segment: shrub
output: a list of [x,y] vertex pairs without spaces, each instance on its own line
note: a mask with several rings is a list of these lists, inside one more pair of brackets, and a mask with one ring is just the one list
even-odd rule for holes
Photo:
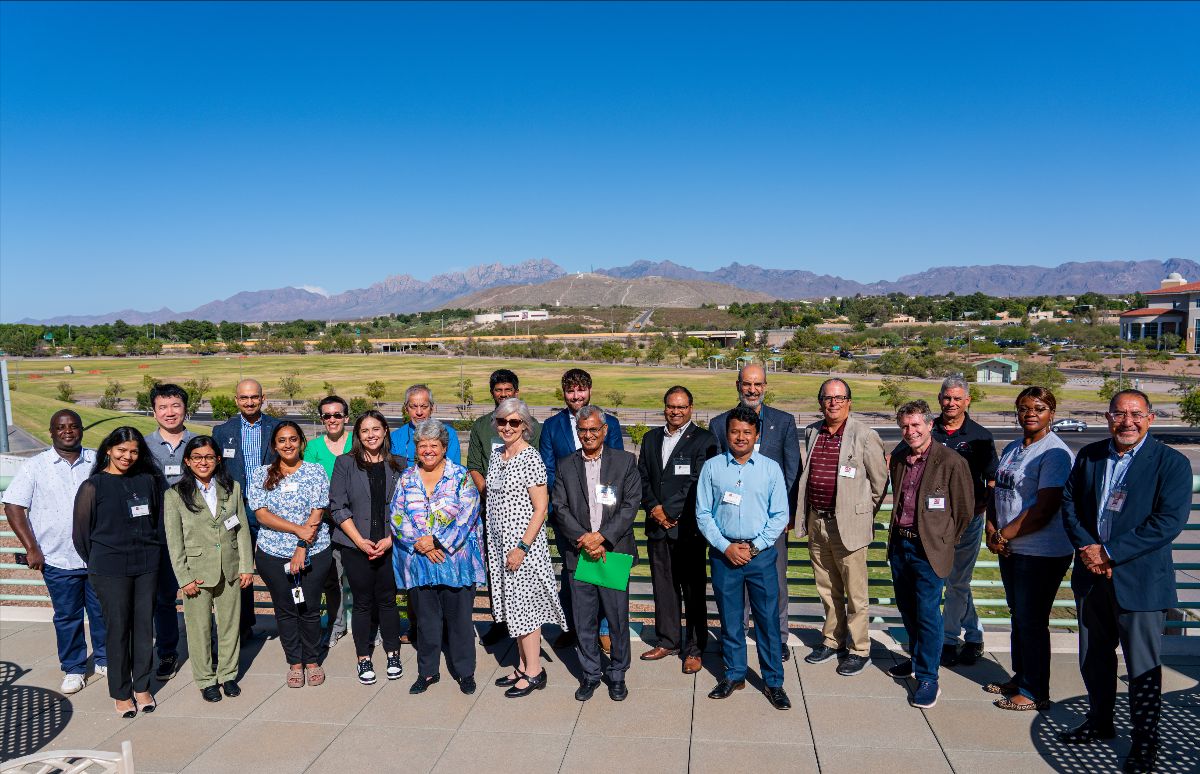
[[[233,417],[238,411],[235,399],[231,396],[223,394],[215,395],[209,400],[210,406],[214,420],[224,420]],[[148,392],[147,394],[147,403],[148,401]]]

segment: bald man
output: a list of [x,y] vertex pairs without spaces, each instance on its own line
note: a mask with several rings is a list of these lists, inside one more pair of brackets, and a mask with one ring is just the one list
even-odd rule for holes
[[[739,398],[739,404],[753,409],[759,417],[759,436],[754,451],[776,462],[782,470],[787,488],[789,506],[794,512],[796,488],[801,466],[799,436],[794,418],[790,413],[773,408],[763,403],[768,381],[765,370],[762,365],[747,365],[740,370],[735,384]],[[779,611],[780,631],[783,643],[783,661],[789,660],[788,635],[788,593],[786,575],[788,553],[787,546],[787,529],[776,540],[776,561],[779,589]],[[717,440],[720,454],[727,451],[726,428],[729,411],[712,418],[709,428]]]
[[[239,414],[213,429],[212,436],[220,448],[226,469],[240,485],[243,499],[247,497],[246,489],[248,474],[258,467],[269,464],[275,458],[269,441],[279,420],[262,413],[264,395],[261,384],[253,379],[245,379],[236,384],[235,395]],[[242,590],[242,640],[246,641],[253,637],[254,609],[253,588]],[[247,512],[252,536],[256,539],[258,528],[257,522],[247,502]]]

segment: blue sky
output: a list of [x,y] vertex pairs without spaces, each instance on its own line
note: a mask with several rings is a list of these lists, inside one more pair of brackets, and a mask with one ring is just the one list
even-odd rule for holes
[[1200,57],[1200,4],[556,4],[22,3],[0,2],[0,320],[169,306],[180,311],[240,291],[306,284],[338,292],[403,272],[420,278],[485,262],[548,258],[571,270],[665,259],[708,270],[735,260],[875,281],[938,265],[1200,257]]

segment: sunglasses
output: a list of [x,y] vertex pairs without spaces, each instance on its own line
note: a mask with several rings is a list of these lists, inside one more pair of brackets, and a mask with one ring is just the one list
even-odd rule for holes
[[519,418],[510,418],[506,419],[495,419],[497,427],[504,427],[517,428],[521,426],[524,422]]
[[339,419],[343,419],[347,416],[343,413],[339,412],[333,413],[322,413],[320,416],[322,420]]

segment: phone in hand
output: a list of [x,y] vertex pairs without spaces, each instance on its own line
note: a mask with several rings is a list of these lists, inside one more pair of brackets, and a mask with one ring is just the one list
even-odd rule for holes
[[16,564],[28,567],[28,558],[27,553],[15,553],[15,562]]

